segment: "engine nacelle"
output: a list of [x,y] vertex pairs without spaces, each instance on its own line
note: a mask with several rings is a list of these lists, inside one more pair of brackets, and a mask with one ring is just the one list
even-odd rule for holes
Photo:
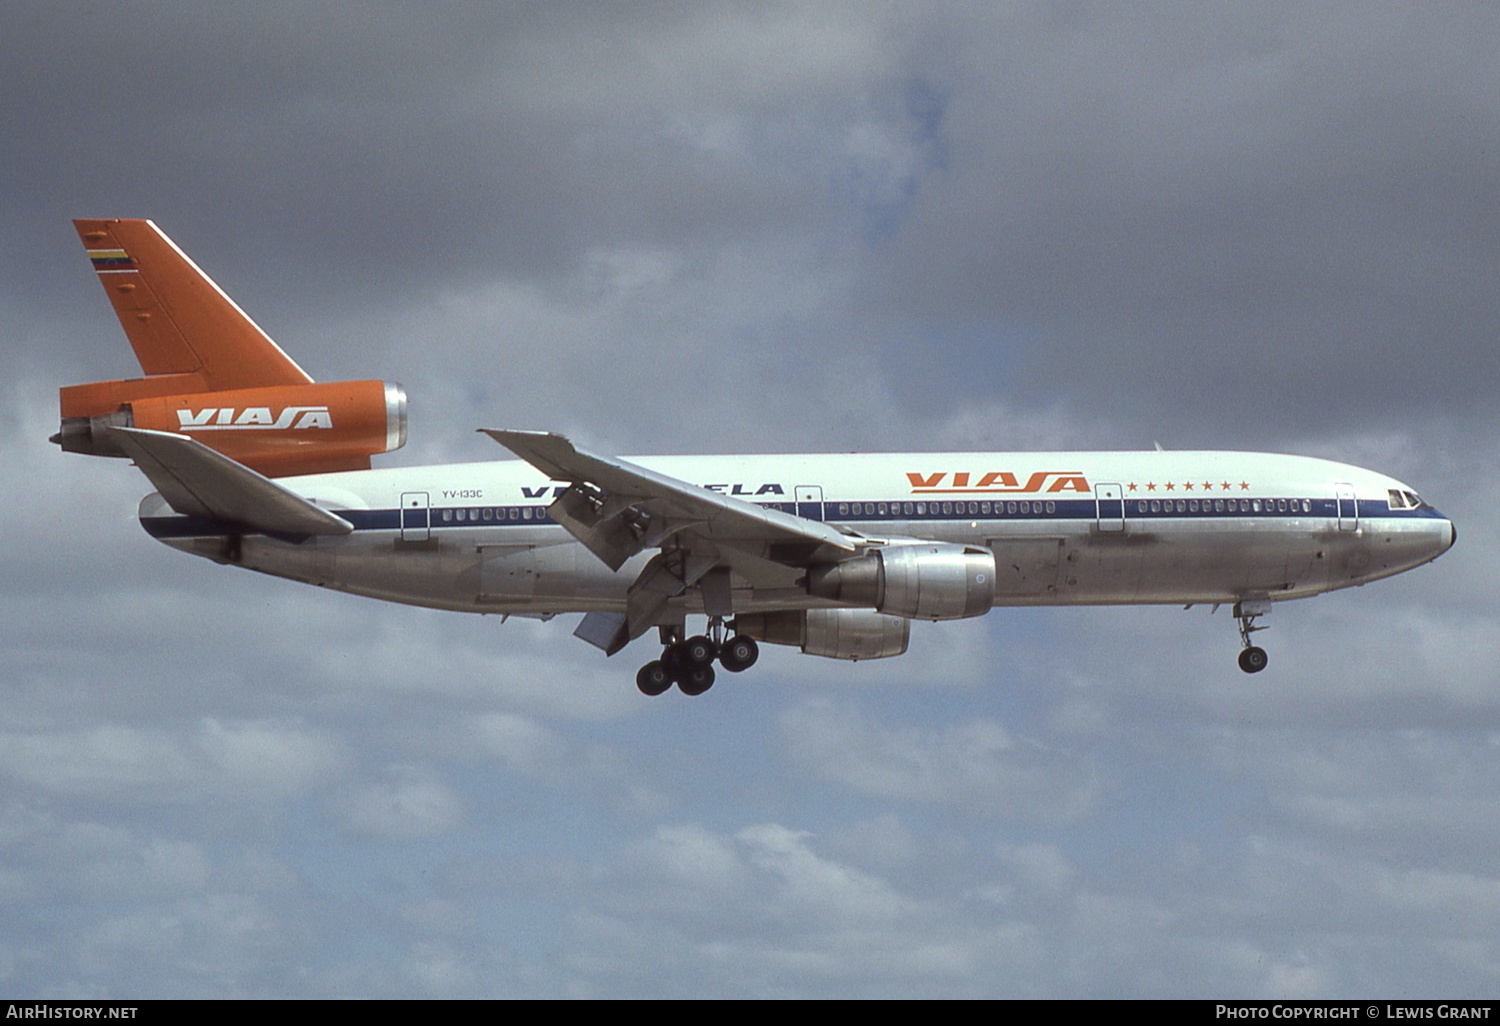
[[370,456],[402,447],[406,439],[407,397],[399,384],[376,381],[313,383],[170,395],[130,395],[130,386],[153,381],[149,378],[128,382],[104,382],[62,390],[62,430],[53,440],[69,451],[108,456],[126,455],[109,439],[109,427],[122,426],[184,434],[249,467],[271,477],[370,468]]
[[910,621],[902,617],[858,609],[814,609],[803,611],[787,611],[740,615],[730,624],[734,631],[768,643],[797,646],[803,653],[851,661],[899,656],[906,651],[909,641]]
[[930,620],[960,619],[982,615],[992,607],[995,593],[995,558],[989,549],[945,543],[922,543],[884,547],[847,561],[811,568],[807,580],[807,590],[814,596],[853,605],[870,607],[896,616]]

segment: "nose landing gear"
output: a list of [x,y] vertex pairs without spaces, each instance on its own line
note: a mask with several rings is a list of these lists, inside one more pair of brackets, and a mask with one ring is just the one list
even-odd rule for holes
[[758,658],[758,644],[751,638],[742,634],[724,639],[727,632],[722,617],[713,617],[709,623],[709,633],[682,640],[680,628],[663,628],[662,634],[665,647],[661,658],[648,663],[638,671],[636,683],[641,692],[652,697],[665,693],[674,683],[683,694],[692,696],[701,695],[713,686],[716,676],[712,663],[717,659],[723,670],[737,673],[749,668]]
[[1250,636],[1253,632],[1266,629],[1266,626],[1259,626],[1255,624],[1256,619],[1271,612],[1271,603],[1267,600],[1245,600],[1235,604],[1233,612],[1239,623],[1240,635],[1243,647],[1238,659],[1239,667],[1247,674],[1257,673],[1264,669],[1268,663],[1268,656],[1264,649],[1252,644]]

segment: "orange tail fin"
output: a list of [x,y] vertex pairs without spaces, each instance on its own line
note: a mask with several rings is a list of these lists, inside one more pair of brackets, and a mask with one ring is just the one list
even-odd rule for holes
[[78,219],[73,223],[141,366],[145,377],[69,386],[59,390],[63,430],[53,439],[66,450],[99,455],[126,455],[109,436],[109,428],[121,426],[197,434],[209,446],[270,476],[369,468],[369,455],[399,447],[405,438],[405,397],[399,386],[372,381],[317,384],[151,221],[138,219]]
[[206,391],[310,383],[312,379],[289,357],[227,295],[148,219],[114,219],[73,221],[145,375],[200,375]]

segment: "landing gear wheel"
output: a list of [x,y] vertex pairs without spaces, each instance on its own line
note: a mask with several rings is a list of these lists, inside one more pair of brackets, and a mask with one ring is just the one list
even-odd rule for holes
[[706,666],[712,663],[717,654],[717,647],[710,638],[700,635],[688,639],[677,646],[683,666]]
[[672,675],[662,661],[657,660],[646,664],[638,671],[636,683],[639,689],[645,695],[654,697],[662,694],[669,689],[673,682]]
[[738,673],[750,668],[758,658],[758,644],[751,638],[744,635],[736,635],[723,644],[719,652],[719,662],[726,671]]
[[678,688],[684,695],[693,696],[700,695],[711,688],[715,680],[715,673],[712,666],[705,665],[691,667],[679,675],[677,681]]
[[1247,674],[1257,673],[1264,669],[1268,662],[1268,656],[1264,649],[1256,646],[1250,646],[1243,649],[1238,658],[1239,667]]

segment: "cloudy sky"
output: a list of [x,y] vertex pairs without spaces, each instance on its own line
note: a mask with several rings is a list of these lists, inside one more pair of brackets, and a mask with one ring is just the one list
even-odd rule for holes
[[[1492,996],[1500,991],[1500,547],[1495,543],[1500,232],[1500,12],[1488,5],[1358,3],[1163,4],[12,4],[0,6],[0,238],[10,258],[0,282],[1,461],[12,496],[0,512],[0,993],[12,996]],[[146,481],[128,464],[62,454],[53,446],[57,386],[137,371],[68,219],[152,217],[315,377],[396,379],[412,394],[410,444],[383,465],[497,458],[477,427],[553,428],[605,452],[1216,447],[1309,453],[1374,467],[1408,480],[1459,524],[1456,550],[1406,577],[1277,609],[1265,674],[1241,675],[1233,620],[1198,609],[999,610],[982,620],[916,627],[905,658],[853,666],[777,650],[698,700],[635,692],[636,649],[612,661],[551,625],[390,607],[194,560],[152,542],[133,518]]]

